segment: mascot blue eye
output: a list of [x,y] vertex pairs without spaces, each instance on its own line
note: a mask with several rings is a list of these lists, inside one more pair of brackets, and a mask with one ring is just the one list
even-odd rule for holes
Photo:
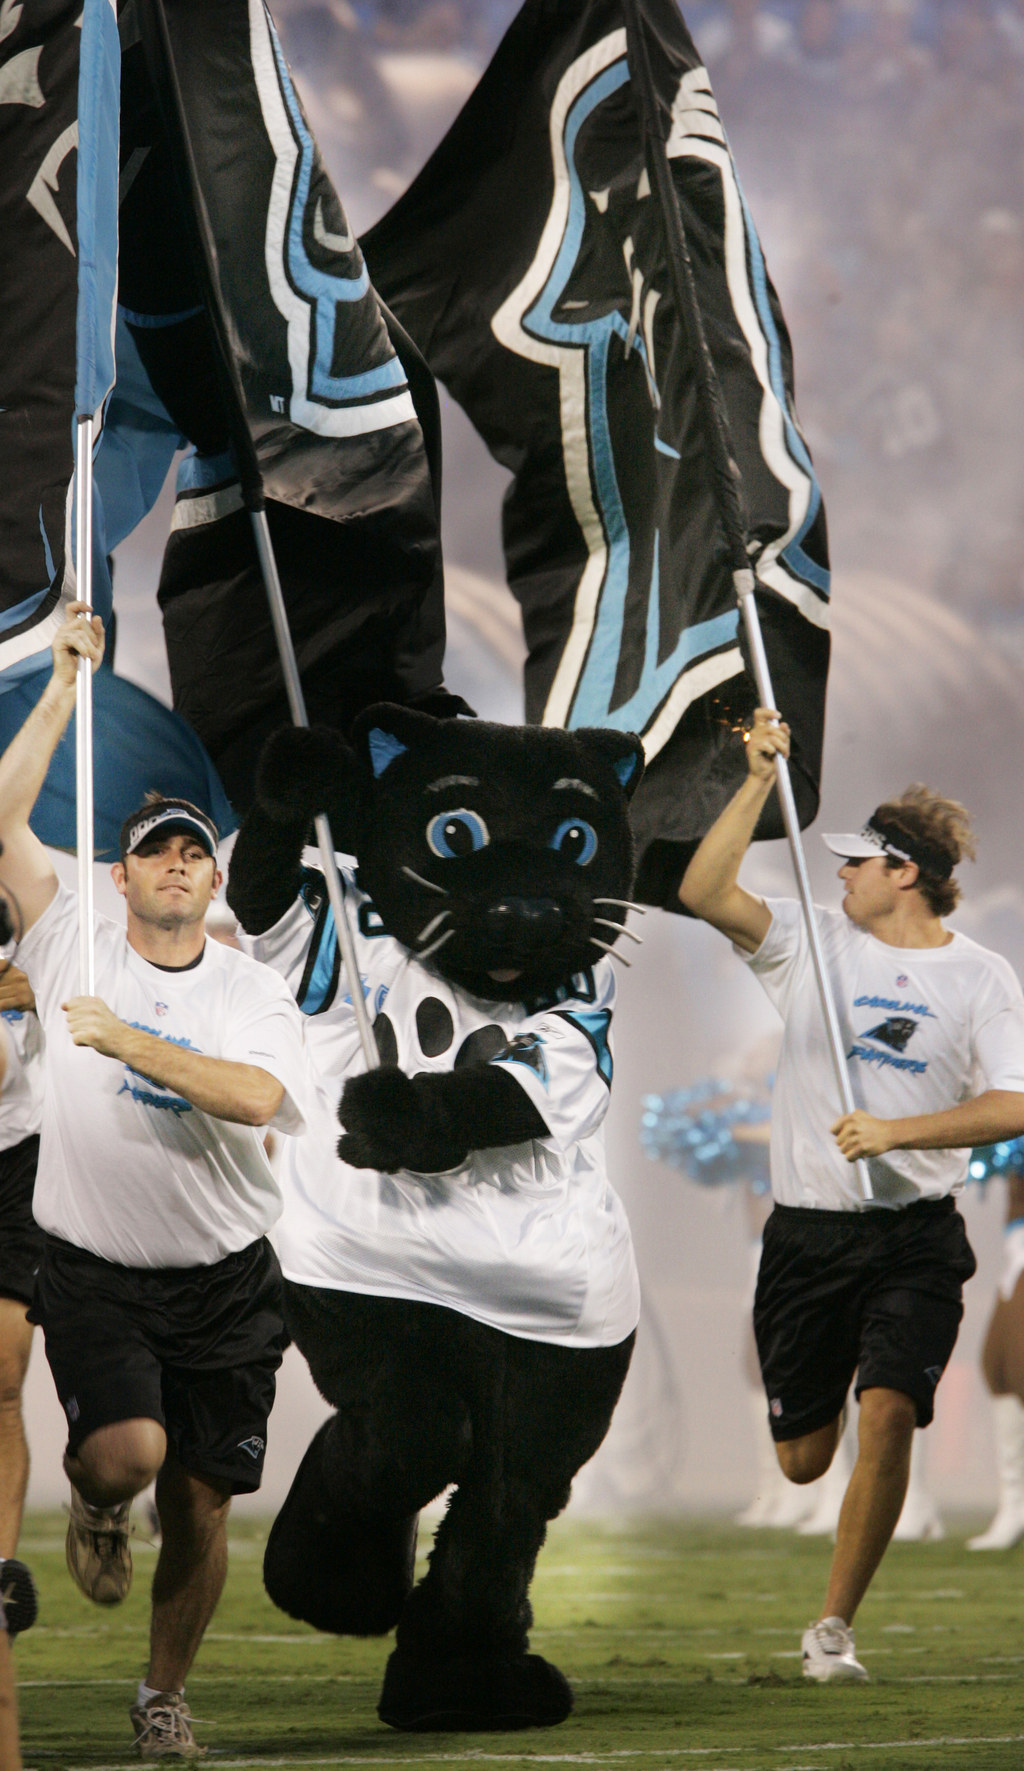
[[598,843],[596,833],[590,824],[581,819],[566,819],[560,824],[551,840],[550,847],[582,866],[587,865],[596,853]]
[[433,854],[445,859],[462,857],[480,850],[491,842],[486,822],[476,813],[465,808],[440,813],[432,819],[426,828],[426,840]]

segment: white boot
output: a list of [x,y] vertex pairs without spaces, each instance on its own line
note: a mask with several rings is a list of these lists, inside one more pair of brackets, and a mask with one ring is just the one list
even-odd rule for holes
[[922,1432],[918,1430],[913,1435],[908,1486],[902,1510],[893,1535],[894,1541],[912,1542],[941,1541],[946,1534],[936,1504],[927,1487],[925,1479],[925,1443]]
[[997,1473],[999,1482],[999,1496],[997,1512],[986,1532],[967,1541],[967,1548],[971,1550],[999,1550],[1011,1548],[1024,1537],[1024,1405],[1015,1393],[991,1397],[995,1432]]
[[853,1466],[853,1459],[847,1435],[844,1429],[827,1472],[813,1486],[817,1497],[814,1509],[796,1528],[801,1535],[834,1535],[837,1529],[840,1511]]
[[737,1525],[752,1528],[779,1528],[791,1525],[804,1516],[813,1504],[813,1486],[801,1488],[788,1482],[780,1469],[767,1420],[765,1399],[762,1391],[749,1391],[757,1452],[756,1490],[752,1503],[734,1518]]

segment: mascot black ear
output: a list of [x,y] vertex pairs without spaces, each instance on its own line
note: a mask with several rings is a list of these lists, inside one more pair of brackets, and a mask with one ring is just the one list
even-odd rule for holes
[[399,756],[421,744],[428,735],[449,723],[426,713],[389,703],[381,703],[364,710],[353,724],[352,739],[358,757],[374,779],[379,779]]
[[582,728],[572,734],[574,738],[585,745],[591,755],[601,757],[613,769],[625,792],[630,800],[643,775],[645,763],[642,742],[636,734],[619,732],[608,728]]

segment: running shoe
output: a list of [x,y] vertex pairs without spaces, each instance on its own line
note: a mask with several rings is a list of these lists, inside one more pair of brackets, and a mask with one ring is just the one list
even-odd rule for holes
[[73,1580],[83,1593],[97,1604],[108,1606],[121,1602],[129,1590],[132,1577],[132,1563],[129,1541],[131,1500],[109,1509],[91,1506],[72,1486],[70,1512],[66,1541],[66,1561]]
[[30,1627],[35,1622],[38,1611],[38,1595],[32,1575],[24,1563],[14,1558],[0,1559],[0,1601],[8,1635],[13,1638]]
[[856,1658],[853,1632],[840,1617],[829,1617],[810,1626],[804,1633],[802,1640],[803,1672],[804,1676],[817,1682],[865,1682],[868,1678],[867,1671]]
[[151,1761],[167,1759],[194,1760],[205,1755],[207,1749],[197,1744],[192,1729],[192,1717],[182,1691],[155,1693],[145,1704],[131,1705],[130,1714],[135,1730],[135,1745],[140,1758]]

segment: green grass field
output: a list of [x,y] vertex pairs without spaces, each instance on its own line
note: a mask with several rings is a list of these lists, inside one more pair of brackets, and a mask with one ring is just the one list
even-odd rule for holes
[[[559,1729],[522,1734],[409,1736],[388,1731],[376,1720],[375,1703],[389,1643],[338,1641],[295,1624],[271,1607],[260,1582],[263,1530],[246,1524],[234,1531],[228,1587],[189,1683],[189,1700],[212,1763],[229,1766],[496,1766],[511,1771],[531,1766],[635,1767],[640,1771],[1004,1771],[1024,1766],[1024,1634],[1020,1588],[1024,1551],[981,1555],[966,1553],[962,1528],[941,1545],[893,1545],[858,1618],[857,1646],[872,1678],[869,1686],[841,1689],[805,1685],[798,1656],[800,1629],[817,1611],[829,1548],[827,1541],[691,1521],[610,1526],[569,1520],[554,1526],[535,1581],[535,1647],[561,1666],[576,1688],[576,1714]],[[38,1577],[41,1619],[15,1648],[27,1767],[122,1766],[133,1761],[127,1708],[144,1665],[152,1548],[135,1540],[136,1582],[127,1603],[111,1613],[95,1609],[73,1589],[63,1564],[63,1519],[39,1514],[28,1518],[20,1552]]]

